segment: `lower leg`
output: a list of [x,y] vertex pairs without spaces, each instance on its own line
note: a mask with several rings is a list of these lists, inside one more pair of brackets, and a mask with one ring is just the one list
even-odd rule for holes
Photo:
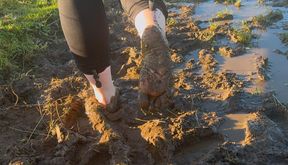
[[[69,47],[71,51],[74,56],[77,66],[81,72],[83,72],[94,90],[96,98],[99,102],[105,105],[110,103],[110,99],[115,93],[115,88],[111,76],[111,71],[109,53],[110,50],[108,37],[109,35],[109,30],[108,25],[106,19],[105,9],[102,1],[94,0],[58,0],[58,6],[61,24],[63,31]],[[99,79],[102,84],[101,88],[96,87],[96,82],[92,74],[94,69],[98,71]],[[92,17],[93,15],[93,19],[89,19]]]
[[154,0],[154,6],[155,10],[153,12],[150,8],[149,5],[148,0],[120,0],[123,8],[125,12],[129,15],[130,19],[135,23],[135,26],[141,38],[143,34],[145,29],[149,26],[156,26],[161,29],[162,35],[165,36],[165,21],[168,15],[168,12],[165,3],[161,0]]
[[109,66],[102,72],[98,74],[99,78],[100,83],[101,81],[101,86],[99,89],[96,85],[96,80],[95,80],[93,75],[84,74],[87,79],[92,87],[94,91],[95,96],[98,102],[105,106],[110,103],[110,101],[111,97],[115,95],[116,89],[113,83],[112,77],[111,74],[111,66]]
[[166,24],[166,19],[164,15],[161,10],[157,9],[153,11],[149,9],[144,9],[137,14],[134,21],[135,25],[136,28],[141,39],[146,28],[150,26],[156,26],[161,32],[163,37],[166,39]]
[[[113,84],[111,73],[111,67],[109,66],[102,72],[98,74],[99,78],[100,83],[101,82],[102,86],[101,88],[97,88],[96,84],[96,80],[95,80],[93,75],[84,74],[86,78],[87,78],[93,89],[95,94],[95,96],[99,103],[106,105],[110,103],[110,101],[111,97],[115,95],[116,89],[114,85]],[[161,32],[163,37],[166,41],[165,26],[165,17],[163,13],[158,9],[154,11],[153,11],[149,9],[144,9],[144,10],[138,13],[135,18],[134,23],[135,21],[135,26],[137,30],[140,37],[142,37],[143,34],[146,28],[150,26],[156,26]]]
[[169,56],[169,52],[168,41],[166,37],[166,19],[164,14],[165,10],[157,8],[153,11],[147,7],[136,14],[134,20],[135,26],[141,39],[142,55],[144,56],[143,63],[140,73],[139,86],[139,101],[141,108],[146,109],[157,109],[164,108],[170,105],[169,100],[169,86],[171,75],[171,62]]

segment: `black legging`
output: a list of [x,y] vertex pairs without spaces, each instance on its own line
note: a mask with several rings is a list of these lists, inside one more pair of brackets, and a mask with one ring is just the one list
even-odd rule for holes
[[[94,70],[98,73],[100,73],[106,69],[110,64],[110,60],[109,55],[110,51],[108,38],[109,34],[108,26],[106,20],[106,16],[102,0],[58,0],[59,11],[61,24],[66,40],[71,51],[75,58],[76,63],[79,70],[86,74],[92,74]],[[149,9],[148,0],[121,0],[122,8],[123,6],[124,11],[128,13],[129,17],[133,20],[138,13],[144,9]],[[155,0],[154,7],[160,9],[167,18],[167,12],[165,4],[160,0]]]

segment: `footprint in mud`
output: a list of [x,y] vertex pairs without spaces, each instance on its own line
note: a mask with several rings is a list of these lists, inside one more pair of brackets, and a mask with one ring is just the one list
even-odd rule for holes
[[225,139],[230,142],[234,142],[237,144],[243,144],[245,139],[246,133],[245,135],[247,122],[248,121],[254,118],[255,116],[255,114],[243,113],[237,113],[235,114],[228,114],[224,116],[224,120],[225,119],[222,125],[220,126],[219,131],[223,136],[224,134]]
[[218,137],[209,137],[205,138],[202,138],[200,142],[189,145],[180,149],[178,153],[175,154],[173,159],[174,161],[173,163],[176,165],[189,165],[194,164],[200,161],[210,152],[217,148],[217,147],[223,143],[223,140]]

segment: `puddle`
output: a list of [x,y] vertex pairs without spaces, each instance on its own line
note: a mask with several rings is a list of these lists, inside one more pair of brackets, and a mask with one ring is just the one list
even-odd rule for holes
[[268,58],[269,63],[269,67],[268,76],[271,78],[265,82],[257,81],[253,81],[252,84],[245,89],[248,92],[252,93],[256,90],[264,92],[274,91],[281,102],[288,103],[288,85],[287,87],[288,79],[288,61],[286,57],[279,55],[274,52],[275,48],[286,52],[287,48],[282,44],[277,35],[281,30],[269,29],[264,33],[263,33],[258,41],[258,48],[253,48],[248,51],[248,53],[235,57],[231,58],[227,58],[223,57],[223,60],[220,61],[222,71],[223,70],[227,70],[238,74],[243,76],[250,77],[257,80],[257,76],[251,74],[257,72],[257,57],[263,56]]
[[254,49],[249,50],[249,52],[242,55],[231,58],[226,57],[222,57],[222,60],[218,60],[220,64],[220,70],[226,70],[226,71],[235,73],[240,76],[245,78],[245,80],[252,79],[251,84],[245,87],[244,91],[251,93],[253,93],[256,91],[265,91],[267,83],[261,81],[257,81],[258,77],[256,73],[257,71],[257,58],[261,56],[265,57],[269,57],[268,56],[267,50],[259,48],[252,48]]
[[198,143],[190,145],[186,147],[184,147],[176,154],[175,154],[173,159],[175,164],[178,165],[189,165],[194,164],[202,158],[206,156],[209,152],[213,151],[213,149],[216,149],[218,145],[222,144],[223,141],[221,140],[217,137],[211,137],[207,138],[201,139],[202,140]]
[[254,114],[242,113],[239,113],[235,114],[229,114],[224,116],[225,121],[224,122],[220,127],[219,130],[221,131],[218,131],[226,137],[229,142],[234,142],[238,144],[242,144],[244,142],[245,138],[246,125],[247,121],[252,119],[252,118],[256,116]]
[[[281,102],[288,103],[288,62],[287,57],[276,54],[275,51],[277,49],[285,52],[288,50],[286,46],[281,42],[278,36],[279,32],[280,33],[285,31],[281,29],[281,25],[287,23],[288,15],[285,8],[274,8],[267,6],[259,6],[256,1],[251,2],[245,1],[243,3],[244,6],[240,8],[240,10],[236,8],[232,5],[227,6],[220,4],[215,4],[211,2],[207,2],[199,4],[196,8],[196,17],[199,17],[199,19],[209,19],[219,11],[226,8],[233,10],[234,21],[241,20],[246,20],[254,16],[266,13],[272,9],[275,10],[282,10],[284,15],[284,19],[280,21],[276,24],[265,31],[254,31],[255,34],[259,35],[259,38],[252,41],[256,44],[256,48],[249,49],[246,53],[236,57],[230,58],[222,57],[218,55],[216,58],[220,65],[220,70],[226,70],[237,74],[243,77],[250,78],[252,79],[252,84],[251,84],[245,88],[245,91],[250,93],[259,92],[268,92],[272,91],[276,93],[277,97]],[[261,57],[259,56],[267,57],[269,62],[269,67],[268,76],[271,78],[265,82],[261,81],[257,81],[257,75],[252,73],[257,72],[257,57]],[[225,39],[219,41],[219,44],[226,43]],[[204,12],[208,10],[210,12]]]
[[227,6],[222,4],[216,3],[214,3],[214,1],[203,2],[199,4],[196,5],[195,13],[193,16],[196,20],[207,21],[213,17],[220,11],[227,10],[232,12],[233,16],[234,17],[233,22],[237,22],[248,19],[248,18],[262,14],[263,14],[269,11],[269,8],[266,7],[262,5],[259,5],[256,0],[255,1],[247,0],[242,0],[241,3],[242,4],[241,8],[238,8],[233,5],[229,5]]
[[[251,80],[251,84],[245,87],[244,91],[251,93],[268,92],[272,91],[275,92],[277,97],[281,102],[288,103],[288,61],[286,57],[275,53],[276,49],[286,52],[288,49],[280,40],[278,36],[279,33],[284,32],[281,27],[286,23],[287,23],[288,17],[287,9],[279,7],[273,7],[265,5],[259,5],[256,0],[255,1],[247,0],[242,0],[241,2],[243,6],[239,9],[233,5],[226,5],[214,3],[214,1],[209,1],[198,3],[200,4],[195,3],[195,14],[192,15],[194,19],[203,21],[211,19],[217,12],[225,10],[231,11],[234,17],[233,21],[233,26],[239,25],[243,20],[247,20],[255,16],[268,13],[272,10],[283,10],[284,19],[272,26],[265,31],[254,31],[259,37],[258,39],[254,39],[252,43],[256,43],[256,48],[249,49],[246,53],[236,57],[231,58],[227,58],[217,55],[216,58],[220,65],[220,70],[224,70],[236,73],[246,80],[246,81]],[[269,62],[270,69],[267,73],[270,78],[268,81],[260,81],[256,73],[257,71],[257,57],[261,57],[259,56],[267,57]],[[185,57],[188,58],[194,57],[197,62],[197,56],[195,51]],[[174,3],[178,6],[184,5],[192,7],[193,3]],[[224,39],[217,40],[221,45],[226,45],[228,41]],[[177,7],[170,10],[176,11]],[[232,43],[227,44],[234,47]]]
[[288,71],[287,73],[288,67],[288,61],[286,57],[284,56],[279,55],[273,52],[273,50],[278,49],[283,51],[288,49],[281,42],[277,35],[277,33],[281,32],[280,30],[270,29],[260,38],[259,43],[259,47],[260,47],[266,51],[271,67],[270,66],[271,79],[267,82],[266,87],[266,91],[275,91],[276,94],[280,101],[285,102],[283,103],[288,103],[288,86],[284,84],[288,84]]

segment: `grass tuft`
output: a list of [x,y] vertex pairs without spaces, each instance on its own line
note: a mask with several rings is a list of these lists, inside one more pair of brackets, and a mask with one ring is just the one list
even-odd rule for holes
[[57,9],[56,0],[1,0],[0,3],[0,78],[8,79],[16,72],[20,72],[25,70],[30,65],[33,58],[38,52],[46,49],[48,45],[52,43],[58,35],[60,35],[58,14]]

